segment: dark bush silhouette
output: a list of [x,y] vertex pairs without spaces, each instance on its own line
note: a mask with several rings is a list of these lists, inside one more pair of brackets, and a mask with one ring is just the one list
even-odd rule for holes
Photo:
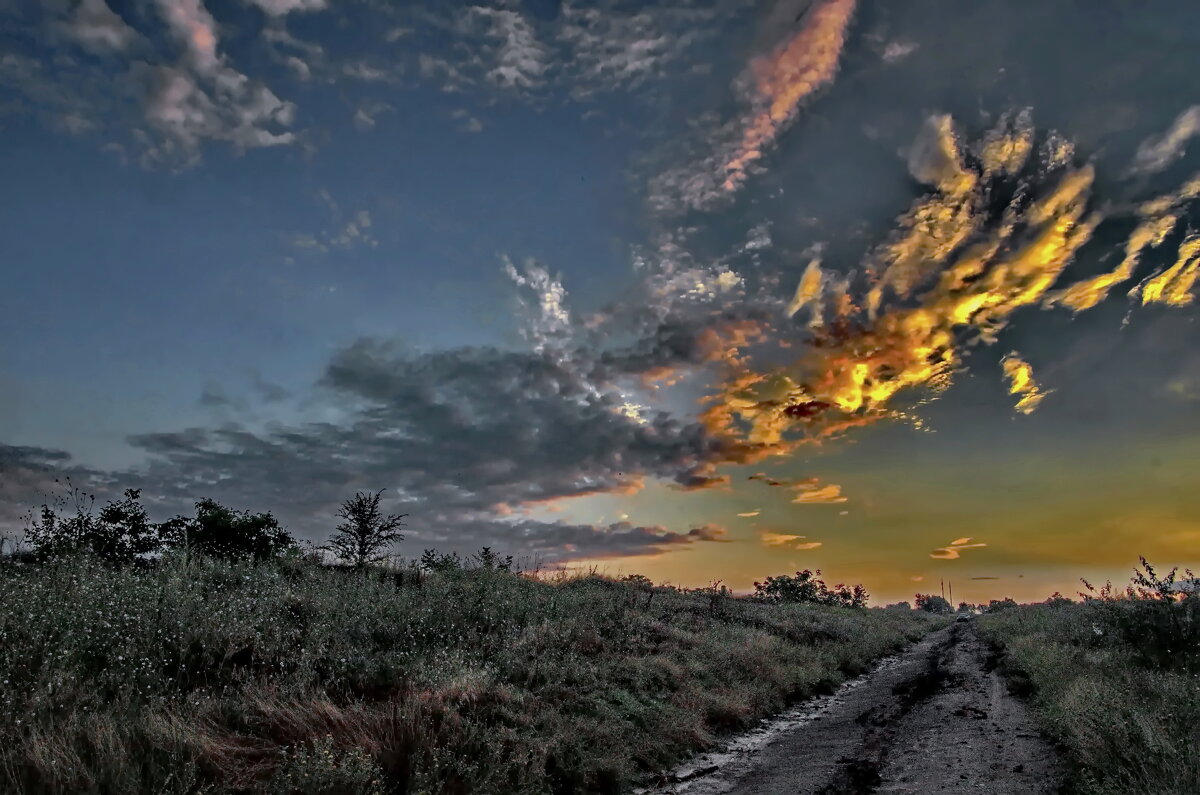
[[1017,607],[1019,606],[1011,597],[1007,597],[1001,600],[991,600],[984,611],[988,613],[993,613]]
[[233,560],[249,560],[261,561],[274,557],[295,545],[295,541],[270,512],[253,514],[228,508],[211,499],[195,502],[196,514],[194,518],[177,517],[160,525],[165,546],[211,557]]
[[803,570],[793,576],[783,575],[770,577],[764,582],[755,582],[755,597],[761,601],[774,602],[807,602],[828,605],[836,605],[859,608],[865,607],[869,596],[867,590],[861,584],[851,587],[841,584],[830,587],[815,576],[821,574],[820,570],[815,571]]
[[330,538],[327,548],[341,559],[356,567],[360,567],[385,560],[389,548],[403,540],[404,536],[400,531],[405,514],[384,516],[379,507],[383,489],[374,494],[359,492],[353,497],[343,502],[337,516],[343,520]]
[[[1083,580],[1088,592],[1081,595],[1097,617],[1098,638],[1110,643],[1123,643],[1136,662],[1146,667],[1200,673],[1200,595],[1194,591],[1182,592],[1175,587],[1179,571],[1176,567],[1161,577],[1144,557],[1140,557],[1141,570],[1135,569],[1130,583],[1123,592],[1115,592],[1110,582],[1098,590]],[[1187,577],[1194,578],[1193,572],[1186,570]]]
[[915,594],[915,601],[918,610],[935,613],[949,613],[953,612],[953,608],[947,599],[938,595],[932,594]]
[[464,560],[455,552],[441,553],[434,549],[424,549],[418,566],[423,570],[433,572],[444,572],[461,570],[464,566]]
[[[53,504],[42,504],[38,519],[30,515],[25,537],[38,559],[45,560],[77,553],[87,553],[111,565],[128,565],[161,548],[159,528],[150,522],[145,509],[139,502],[140,489],[126,489],[122,500],[109,502],[97,515],[92,513],[94,495],[85,494],[68,482],[70,491],[53,499]],[[68,511],[68,498],[71,504]]]

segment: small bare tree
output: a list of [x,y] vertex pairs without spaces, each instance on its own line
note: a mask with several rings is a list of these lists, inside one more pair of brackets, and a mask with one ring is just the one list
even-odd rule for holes
[[330,538],[328,548],[340,558],[357,567],[386,560],[388,547],[405,539],[399,529],[406,514],[384,516],[380,510],[379,505],[383,489],[374,494],[360,492],[343,503],[337,515],[342,521]]

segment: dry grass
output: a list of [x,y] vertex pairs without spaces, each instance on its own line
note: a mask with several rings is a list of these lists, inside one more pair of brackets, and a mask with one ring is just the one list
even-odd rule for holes
[[1159,795],[1195,795],[1200,789],[1200,597],[1192,596],[1182,603],[1148,597],[1134,598],[1123,596],[1084,603],[1059,602],[1011,608],[980,619],[981,634],[1005,653],[1002,663],[1013,687],[1032,695],[1045,732],[1059,744],[1074,767],[1074,791],[1102,795],[1125,793],[1155,793]]
[[493,569],[425,575],[337,571],[298,561],[260,565],[170,561],[146,571],[115,570],[79,560],[40,567],[0,564],[0,792],[497,792],[617,792],[787,703],[830,688],[928,630],[937,619],[915,612],[765,604],[710,594],[640,587],[595,577],[565,578],[551,584]]

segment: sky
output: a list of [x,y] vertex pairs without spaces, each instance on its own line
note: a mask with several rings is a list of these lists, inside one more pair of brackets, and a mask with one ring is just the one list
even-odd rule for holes
[[319,541],[331,531],[339,503],[359,490],[383,490],[388,510],[408,514],[401,554],[489,547],[527,559],[696,587],[719,581],[741,592],[769,576],[817,568],[829,582],[864,582],[878,604],[953,585],[956,600],[1077,594],[1080,578],[1124,582],[1140,554],[1159,566],[1200,566],[1200,353],[1196,349],[1200,136],[1200,12],[1168,4],[1049,0],[1015,15],[1007,2],[780,0],[428,3],[375,0],[0,0],[0,524],[12,534],[63,477],[104,499],[132,486],[162,519],[205,497],[279,516],[297,537]]

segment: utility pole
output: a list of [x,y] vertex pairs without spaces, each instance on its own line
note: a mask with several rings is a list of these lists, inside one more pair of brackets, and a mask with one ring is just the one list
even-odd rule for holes
[[949,586],[950,599],[949,600],[952,607],[954,606],[953,594],[952,585],[952,581],[950,581]]
[[941,595],[944,601],[946,597],[945,581],[944,579],[940,580],[941,588]]

